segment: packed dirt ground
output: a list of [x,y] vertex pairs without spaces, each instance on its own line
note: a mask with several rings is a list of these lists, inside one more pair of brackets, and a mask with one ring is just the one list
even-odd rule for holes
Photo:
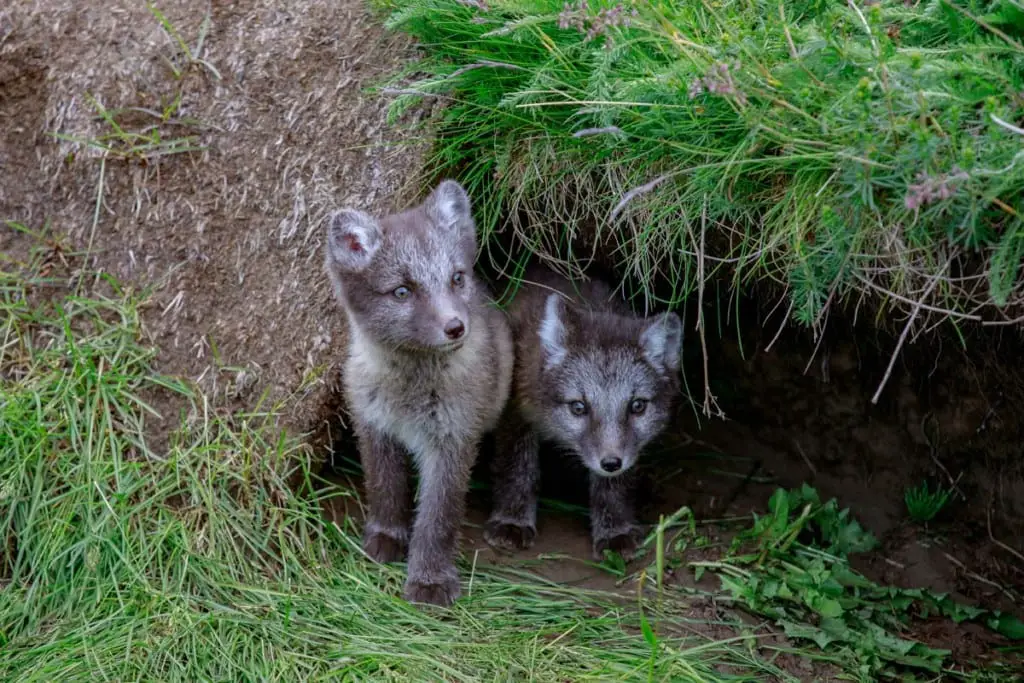
[[[285,427],[309,433],[319,456],[353,454],[338,417],[337,368],[345,333],[321,269],[323,219],[337,205],[352,204],[371,211],[389,211],[416,199],[425,138],[385,122],[387,99],[365,90],[412,59],[415,49],[399,35],[386,34],[362,1],[270,0],[167,0],[159,4],[170,33],[141,1],[21,0],[0,8],[0,220],[0,248],[19,259],[37,242],[15,226],[44,233],[52,251],[88,249],[99,267],[137,288],[154,287],[145,320],[162,371],[194,380],[229,410],[251,410],[261,402],[295,395]],[[685,403],[652,468],[645,520],[688,504],[700,519],[745,515],[763,507],[774,487],[810,482],[825,496],[838,496],[883,542],[882,549],[859,562],[877,580],[950,592],[986,607],[1012,608],[1010,597],[1024,591],[1024,483],[1020,339],[967,359],[954,349],[909,348],[877,407],[869,403],[893,345],[858,328],[816,344],[788,329],[773,341],[780,321],[754,312],[745,319],[742,354],[734,328],[725,325],[724,342],[709,338],[711,385],[730,421],[699,420]],[[534,566],[552,579],[608,587],[608,576],[579,562],[588,555],[585,519],[545,513],[538,547],[511,560],[559,554]],[[956,489],[950,508],[926,532],[908,522],[902,492],[925,478]],[[511,561],[486,549],[479,532],[487,497],[475,495],[465,550],[480,550],[480,561]],[[702,354],[690,317],[686,328],[689,389],[699,398],[703,390]],[[988,648],[991,635],[969,631],[936,636],[947,646]],[[176,423],[181,406],[158,403],[168,427]],[[177,32],[192,53],[190,59],[172,33]]]

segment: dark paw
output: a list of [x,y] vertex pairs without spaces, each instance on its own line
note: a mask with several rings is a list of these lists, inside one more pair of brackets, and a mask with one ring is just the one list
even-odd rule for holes
[[604,550],[610,550],[617,553],[627,562],[633,559],[642,539],[640,529],[633,529],[628,532],[605,538],[595,538],[593,545],[594,555],[597,560],[604,560]]
[[446,579],[439,583],[429,583],[410,580],[406,584],[404,592],[405,599],[411,603],[428,604],[443,607],[449,607],[461,594],[461,589],[458,579]]
[[378,531],[365,536],[363,546],[370,558],[379,563],[388,563],[399,562],[406,558],[407,545],[399,540]]
[[490,521],[485,525],[483,534],[485,541],[492,546],[508,550],[528,549],[532,546],[537,533],[533,527]]

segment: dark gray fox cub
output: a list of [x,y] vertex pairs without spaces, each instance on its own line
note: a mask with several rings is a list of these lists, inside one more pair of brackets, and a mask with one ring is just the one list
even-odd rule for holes
[[671,312],[645,319],[636,317],[605,283],[592,279],[576,285],[547,269],[536,267],[526,270],[523,286],[508,309],[517,350],[512,394],[498,434],[498,443],[491,469],[494,504],[483,535],[490,544],[510,549],[529,548],[536,534],[536,508],[540,474],[538,450],[543,439],[578,457],[589,471],[591,532],[594,555],[600,558],[606,548],[631,557],[640,540],[632,500],[635,463],[642,448],[664,429],[680,387],[679,370],[683,330],[679,317]]
[[[455,563],[470,474],[482,437],[495,427],[509,395],[514,354],[507,315],[491,305],[488,289],[474,274],[476,235],[468,194],[457,182],[445,180],[419,207],[380,219],[349,207],[333,213],[328,226],[326,270],[350,325],[343,385],[364,469],[368,508],[363,543],[368,556],[382,563],[410,558],[404,593],[406,600],[447,606],[461,595]],[[415,518],[410,535],[411,502],[408,467],[409,454],[419,470],[420,487]]]

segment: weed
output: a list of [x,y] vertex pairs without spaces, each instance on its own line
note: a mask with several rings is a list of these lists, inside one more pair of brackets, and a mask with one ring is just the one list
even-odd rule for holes
[[165,158],[202,152],[208,148],[201,142],[201,133],[210,126],[182,113],[182,104],[187,85],[185,76],[201,67],[219,81],[220,76],[216,69],[201,57],[209,24],[209,14],[204,19],[195,46],[190,48],[176,28],[154,4],[146,2],[149,10],[178,51],[170,58],[165,58],[173,77],[172,84],[154,83],[146,85],[159,93],[137,92],[138,103],[131,106],[109,108],[88,92],[84,96],[96,113],[101,131],[90,137],[51,133],[52,137],[70,144],[64,158],[66,165],[73,163],[81,149],[89,150],[100,161],[95,206],[88,244],[91,251],[99,222],[107,185],[106,178],[108,161],[119,161],[155,168],[159,174],[159,162]]
[[729,552],[722,560],[691,562],[698,576],[709,570],[718,574],[724,588],[741,605],[774,621],[790,638],[813,641],[822,650],[835,653],[847,669],[859,672],[863,681],[893,676],[898,670],[943,673],[948,651],[937,649],[905,637],[910,622],[937,614],[959,623],[969,620],[980,622],[1010,639],[1024,639],[1024,623],[1012,615],[963,605],[946,595],[926,590],[879,586],[851,568],[847,556],[875,548],[876,540],[833,499],[823,504],[815,490],[806,485],[793,490],[778,489],[770,500],[768,515],[755,517],[754,525],[738,534]]
[[106,158],[134,162],[147,166],[162,157],[201,151],[205,149],[196,134],[168,135],[167,130],[186,131],[201,127],[200,122],[179,115],[180,94],[158,110],[142,107],[130,107],[112,110],[108,109],[87,93],[86,98],[106,127],[106,131],[94,138],[84,139],[63,134],[53,135],[58,139],[79,144],[98,151]]
[[189,69],[199,66],[207,70],[218,80],[222,79],[219,73],[212,64],[203,58],[205,41],[210,25],[210,13],[204,16],[194,47],[189,45],[175,26],[155,4],[147,1],[146,5],[150,12],[159,23],[163,31],[178,50],[172,58],[164,58],[165,62],[171,70],[176,79],[181,79]]
[[205,127],[202,123],[181,113],[184,84],[181,80],[192,67],[204,67],[217,81],[221,78],[216,69],[202,58],[206,36],[209,29],[210,17],[205,15],[194,48],[188,45],[178,30],[154,4],[147,2],[147,7],[177,51],[171,58],[164,58],[176,82],[171,92],[159,98],[158,106],[132,106],[109,110],[88,92],[84,96],[105,125],[106,131],[91,140],[55,133],[57,139],[75,143],[99,151],[104,159],[110,158],[137,162],[145,166],[164,156],[201,151],[206,148],[200,144],[198,136],[191,132]]
[[930,521],[946,506],[953,491],[938,486],[934,492],[929,490],[928,482],[924,481],[919,487],[910,487],[906,490],[904,498],[908,514],[913,521],[920,523],[925,523]]

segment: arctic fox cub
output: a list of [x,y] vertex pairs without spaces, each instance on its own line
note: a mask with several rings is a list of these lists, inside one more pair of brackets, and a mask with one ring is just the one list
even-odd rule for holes
[[[331,215],[327,237],[326,270],[349,323],[349,341],[343,383],[365,473],[368,512],[363,539],[364,550],[377,562],[409,560],[404,595],[408,601],[448,606],[461,595],[455,560],[470,474],[482,437],[495,427],[509,396],[514,355],[507,315],[491,305],[488,289],[473,273],[477,238],[469,198],[461,184],[444,180],[421,205],[402,213],[376,218],[356,209],[344,208]],[[421,478],[415,520],[410,533],[411,504],[407,455],[414,461]]]
[[492,545],[512,549],[530,547],[536,534],[536,505],[540,474],[538,448],[543,439],[576,456],[589,471],[592,550],[599,559],[607,548],[631,557],[639,541],[632,500],[635,463],[642,448],[664,429],[679,390],[679,368],[683,331],[679,316],[670,312],[646,319],[635,317],[607,285],[593,279],[575,285],[545,268],[528,269],[522,288],[508,309],[516,342],[516,363],[512,393],[498,439],[498,446],[491,470],[494,505],[485,529],[485,539]]

